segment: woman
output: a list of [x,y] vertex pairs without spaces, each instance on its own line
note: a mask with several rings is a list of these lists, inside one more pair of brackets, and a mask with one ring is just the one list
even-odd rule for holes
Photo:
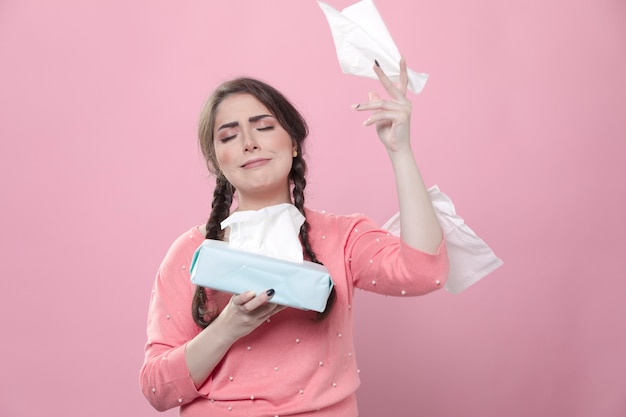
[[[160,267],[154,286],[150,307],[145,361],[141,371],[141,383],[144,394],[157,410],[180,406],[180,416],[354,416],[358,414],[355,393],[360,381],[353,346],[351,305],[355,287],[388,295],[406,296],[424,294],[442,287],[447,276],[447,256],[441,230],[412,153],[410,142],[411,102],[406,98],[407,78],[406,62],[402,58],[400,82],[395,86],[376,63],[374,70],[391,99],[383,100],[375,93],[370,93],[370,102],[353,106],[358,111],[372,112],[364,125],[374,125],[388,153],[395,173],[400,209],[402,239],[391,236],[362,215],[338,216],[307,209],[304,204],[306,166],[303,157],[303,142],[308,132],[306,124],[298,112],[278,91],[260,81],[242,78],[227,82],[217,89],[204,108],[199,129],[200,143],[209,168],[217,177],[211,214],[206,226],[193,228],[175,241]],[[304,258],[326,265],[335,285],[324,313],[307,312],[270,303],[274,289],[258,294],[251,292],[233,295],[196,287],[191,284],[188,270],[193,253],[205,238],[228,240],[228,229],[221,230],[220,223],[230,215],[235,190],[237,194],[237,211],[253,210],[284,203],[292,203],[307,219],[299,230]]]

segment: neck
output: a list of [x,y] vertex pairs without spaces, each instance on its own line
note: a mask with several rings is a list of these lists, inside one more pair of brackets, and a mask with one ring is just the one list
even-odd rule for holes
[[291,197],[288,191],[274,196],[268,196],[267,194],[259,195],[244,195],[240,194],[238,197],[238,202],[236,211],[259,210],[267,207],[284,203],[292,203]]

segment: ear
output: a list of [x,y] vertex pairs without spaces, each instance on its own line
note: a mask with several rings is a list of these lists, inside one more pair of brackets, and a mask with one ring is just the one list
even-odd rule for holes
[[294,158],[298,156],[298,149],[297,144],[295,140],[292,140],[292,157],[294,157]]

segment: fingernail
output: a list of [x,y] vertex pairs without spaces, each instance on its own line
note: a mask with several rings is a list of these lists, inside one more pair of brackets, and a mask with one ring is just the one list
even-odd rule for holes
[[352,107],[354,109],[358,109],[360,106],[360,104],[353,104]]
[[268,297],[272,297],[275,293],[275,290],[274,289],[270,289],[266,291],[266,293]]
[[380,68],[380,65],[376,59],[375,60],[375,65]]

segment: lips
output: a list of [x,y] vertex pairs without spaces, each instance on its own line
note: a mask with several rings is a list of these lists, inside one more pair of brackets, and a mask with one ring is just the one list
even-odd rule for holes
[[252,159],[248,161],[247,161],[240,167],[244,168],[253,168],[264,165],[265,164],[269,162],[271,160],[268,158],[255,158],[257,159]]

